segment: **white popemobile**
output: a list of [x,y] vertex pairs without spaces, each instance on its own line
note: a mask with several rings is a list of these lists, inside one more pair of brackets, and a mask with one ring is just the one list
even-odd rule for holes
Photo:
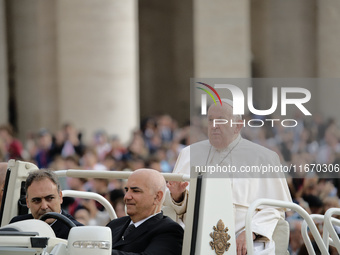
[[[75,227],[68,219],[57,213],[49,213],[48,217],[54,217],[62,221],[71,228],[68,240],[57,238],[49,225],[41,220],[29,220],[8,224],[11,218],[19,214],[28,213],[24,203],[25,197],[23,185],[29,172],[38,169],[34,164],[20,161],[9,160],[0,215],[0,255],[93,255],[111,255],[111,231],[108,227],[92,226]],[[165,180],[182,181],[190,181],[190,194],[188,204],[182,255],[215,255],[229,254],[236,255],[234,228],[234,220],[232,203],[218,203],[219,199],[212,194],[213,189],[221,190],[220,195],[225,197],[227,201],[232,201],[230,183],[228,179],[206,178],[199,176],[195,178],[180,174],[164,174]],[[330,208],[325,215],[310,215],[297,204],[267,199],[258,199],[252,203],[248,210],[246,224],[247,249],[249,255],[253,254],[252,232],[250,228],[252,215],[260,205],[266,205],[292,209],[305,219],[302,229],[302,234],[309,254],[315,254],[307,230],[311,232],[322,254],[328,254],[328,246],[333,245],[340,254],[340,241],[332,225],[340,226],[340,220],[335,219],[332,215],[340,215],[340,209]],[[79,177],[90,178],[127,179],[131,172],[73,170],[55,171],[59,177]],[[281,220],[277,225],[273,238],[276,244],[275,254],[288,254],[289,227],[287,221]],[[112,219],[117,217],[110,203],[103,197],[95,193],[64,190],[63,196],[79,197],[97,200],[104,206]],[[323,238],[319,233],[313,220],[324,221]],[[177,218],[175,212],[170,207],[163,207],[163,213],[173,218]]]

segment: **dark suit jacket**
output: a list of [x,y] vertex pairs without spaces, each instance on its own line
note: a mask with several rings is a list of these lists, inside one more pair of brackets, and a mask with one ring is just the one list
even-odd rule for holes
[[161,213],[160,213],[146,221],[139,226],[132,232],[124,238],[121,237],[128,226],[131,220],[129,216],[127,216],[113,220],[107,226],[111,228],[112,232],[112,255],[132,255],[136,254],[159,255],[181,255],[183,238],[183,229],[180,225]]
[[[56,220],[51,226],[57,238],[67,239],[69,234],[70,228],[65,225],[64,223],[59,220]],[[11,219],[10,223],[12,223],[24,220],[33,219],[33,218],[32,214],[27,214],[23,215],[15,216],[15,217]],[[65,216],[68,218],[77,226],[84,226],[73,218],[73,217],[62,210],[61,214]]]

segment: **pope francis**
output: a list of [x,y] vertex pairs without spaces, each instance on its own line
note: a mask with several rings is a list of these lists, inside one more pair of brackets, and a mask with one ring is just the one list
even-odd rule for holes
[[[264,166],[279,167],[280,163],[278,155],[274,152],[264,147],[242,138],[240,132],[243,126],[241,116],[232,114],[232,101],[226,99],[222,99],[222,105],[211,105],[208,110],[208,140],[202,141],[191,145],[183,149],[178,157],[173,173],[181,173],[190,174],[191,166],[217,166],[215,167],[231,166],[235,169]],[[241,173],[238,171],[235,173],[230,173],[229,177],[231,181],[234,213],[237,254],[242,255],[247,253],[246,247],[245,230],[245,218],[249,205],[255,200],[259,198],[266,198],[275,199],[283,201],[291,201],[291,196],[285,178],[281,172],[277,172],[270,176],[264,175]],[[275,244],[272,237],[276,225],[280,218],[284,218],[285,209],[267,207],[263,206],[256,211],[252,221],[252,226],[254,245],[254,254],[275,254]],[[175,210],[181,220],[185,223],[185,215],[188,191],[189,187],[187,182],[169,182],[168,187],[172,198],[168,201]],[[235,124],[231,125],[221,124],[214,124],[216,119],[232,120]]]

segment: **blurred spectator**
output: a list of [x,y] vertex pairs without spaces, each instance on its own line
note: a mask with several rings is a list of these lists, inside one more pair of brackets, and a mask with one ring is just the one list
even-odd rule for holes
[[128,149],[127,153],[123,157],[127,160],[129,160],[133,158],[141,158],[146,159],[149,155],[148,149],[146,145],[142,135],[140,131],[135,131],[133,134],[132,140],[127,149]]
[[[86,184],[88,180],[84,178],[67,177],[67,183],[68,189],[74,190],[77,191],[86,191],[85,184]],[[82,204],[83,199],[79,198],[76,198],[71,201],[70,199],[66,205],[63,204],[63,206],[66,206],[69,213],[70,214],[74,216],[75,216],[75,212]]]
[[[81,199],[77,199],[76,201],[78,204],[77,209],[80,205],[81,206],[87,209],[90,213],[90,219],[88,224],[91,225],[96,225],[105,226],[110,220],[109,214],[108,214],[103,206],[103,205],[98,202],[93,200]],[[101,195],[107,199],[109,199],[109,192],[108,188],[109,180],[105,179],[96,179],[98,178],[89,180],[91,189],[91,191]],[[76,183],[80,184],[79,182]],[[79,185],[78,188],[80,188]]]
[[65,136],[65,142],[61,153],[63,157],[65,157],[76,154],[79,156],[82,156],[84,152],[85,148],[86,147],[82,144],[81,137],[82,137],[81,133],[77,131],[75,127],[71,124],[70,123],[66,123],[63,128]]
[[93,148],[87,148],[81,160],[81,166],[83,169],[94,170],[107,170],[106,166],[104,164],[100,163],[99,159],[98,159],[96,150]]
[[22,153],[22,157],[26,160],[29,160],[34,159],[34,158],[37,153],[38,149],[38,145],[36,140],[36,136],[37,136],[36,132],[28,132],[26,135],[26,139],[23,144],[24,144],[24,149]]
[[1,125],[0,128],[0,138],[4,144],[5,152],[5,161],[7,161],[10,159],[22,159],[22,151],[23,147],[21,142],[17,139],[14,137],[14,133],[13,129],[11,125]]
[[67,178],[67,182],[68,188],[73,190],[80,191],[86,191],[85,184],[86,184],[88,180],[85,178],[68,177]]
[[312,136],[312,131],[308,128],[304,128],[302,131],[298,140],[292,140],[293,144],[294,143],[291,149],[292,154],[293,153],[302,152],[311,153],[314,158],[317,151],[319,146],[315,139],[316,138]]
[[337,128],[333,125],[332,125],[327,128],[327,129],[325,133],[324,142],[325,142],[319,149],[316,156],[316,163],[323,164],[329,164],[334,162],[336,158],[336,153],[340,153],[340,148],[339,137]]
[[161,147],[163,142],[161,136],[157,133],[155,133],[150,139],[148,144],[149,154],[153,154],[157,153],[157,152]]
[[64,130],[57,130],[54,135],[52,141],[52,146],[50,152],[52,158],[54,158],[57,156],[61,156],[62,150],[65,143],[65,135],[63,131]]
[[171,142],[173,138],[173,132],[174,122],[170,115],[163,115],[161,116],[160,116],[157,124],[157,128],[159,131],[160,136],[162,141],[166,144]]
[[117,161],[112,155],[108,154],[109,155],[106,155],[102,162],[103,162],[103,163],[107,169],[112,171],[113,170],[117,170]]
[[47,168],[53,160],[51,156],[50,151],[52,144],[52,135],[45,129],[41,129],[38,134],[38,148],[36,154],[34,158],[36,163],[39,168]]
[[[95,178],[89,181],[93,182],[92,183],[92,191],[99,194],[108,199],[109,199],[109,192],[108,188],[109,180],[107,179],[97,178]],[[102,208],[104,207],[99,207]]]
[[308,204],[312,214],[319,214],[321,213],[323,209],[323,205],[322,200],[317,196],[313,195],[309,194],[311,195],[304,195],[303,198]]
[[125,209],[125,205],[124,198],[120,198],[116,200],[114,207],[113,207],[116,213],[117,217],[118,218],[123,217],[127,215]]
[[7,160],[5,159],[7,148],[6,150],[5,144],[1,138],[0,141],[0,162],[5,161]]
[[166,156],[171,167],[173,169],[174,167],[180,152],[185,146],[186,145],[181,144],[180,141],[180,135],[173,140],[173,141],[166,153]]
[[323,215],[328,209],[333,208],[340,208],[339,199],[340,198],[334,197],[327,197],[325,198],[324,198],[322,202],[323,202]]
[[111,150],[111,145],[109,142],[107,133],[103,130],[99,130],[95,132],[93,139],[93,146],[95,149],[96,150],[99,161],[103,161],[105,157]]
[[133,171],[137,169],[144,168],[146,167],[146,160],[141,157],[136,156],[131,158],[130,158],[127,163],[128,163],[127,166],[129,168],[124,170],[128,170]]
[[[110,220],[109,214],[108,213],[105,209],[103,205],[96,201],[90,200],[82,200],[82,206],[83,206],[88,209],[90,213],[91,219],[89,224],[92,225],[96,225],[105,226]],[[109,192],[108,188],[109,180],[105,179],[96,178],[94,179],[89,180],[91,189],[91,191],[96,193],[102,196],[108,200],[109,200]]]
[[76,208],[74,215],[75,220],[76,220],[85,226],[88,226],[91,218],[90,213],[88,209],[82,206],[80,206]]
[[2,200],[5,182],[6,175],[7,169],[7,164],[8,163],[0,162],[0,210],[2,205]]
[[146,164],[146,167],[149,168],[156,170],[160,172],[162,172],[161,168],[161,164],[159,160],[155,157],[151,157]]
[[80,169],[79,160],[78,156],[76,155],[72,155],[74,156],[69,156],[64,159],[65,165],[65,169]]
[[121,160],[123,156],[127,152],[126,149],[121,143],[120,139],[116,136],[112,136],[110,139],[110,141],[111,151],[107,154],[112,156],[117,160]]
[[167,158],[167,149],[164,147],[157,149],[156,156],[157,158],[160,163],[161,172],[167,173],[171,173],[173,169],[169,162]]
[[146,141],[148,143],[157,131],[157,126],[155,118],[151,117],[149,117],[142,121],[141,127],[141,131],[142,131]]
[[116,200],[121,199],[119,198],[124,198],[125,193],[123,189],[114,189],[109,192],[109,200],[110,202],[113,207],[115,206]]
[[60,156],[56,156],[52,162],[50,163],[49,168],[53,169],[54,170],[65,170],[65,162],[64,158]]
[[115,190],[111,190],[109,194],[109,200],[114,209],[116,213],[118,218],[125,216],[126,216],[125,207],[124,197],[125,193],[123,189],[113,189]]
[[303,191],[302,196],[306,196],[310,195],[317,196],[319,195],[318,185],[319,179],[317,176],[310,176],[312,177],[304,178],[303,187]]
[[298,255],[301,247],[304,243],[302,237],[301,230],[302,220],[294,220],[289,222],[290,231],[289,240],[289,245],[288,250],[290,255]]
[[72,124],[68,123],[67,123],[63,126],[62,130],[57,131],[55,134],[52,147],[51,152],[52,157],[59,155],[60,155],[65,158],[68,156],[78,155],[80,157],[83,155],[85,148],[81,140],[82,134],[76,130],[76,129]]
[[322,200],[327,197],[331,197],[336,196],[337,191],[333,184],[332,180],[324,179],[319,178],[317,186],[319,192],[318,193],[318,197]]
[[97,206],[96,205],[96,201],[92,200],[84,200],[86,199],[82,200],[81,206],[82,206],[87,209],[90,213],[90,219],[88,225],[97,226],[106,226],[106,225],[110,220],[110,218],[107,212],[98,210]]

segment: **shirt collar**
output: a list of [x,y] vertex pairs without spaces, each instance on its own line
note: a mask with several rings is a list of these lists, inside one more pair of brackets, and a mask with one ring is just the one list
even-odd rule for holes
[[149,219],[155,216],[160,213],[162,212],[158,212],[158,213],[152,215],[148,217],[137,222],[135,223],[131,221],[133,220],[131,220],[129,225],[134,224],[136,228]]

